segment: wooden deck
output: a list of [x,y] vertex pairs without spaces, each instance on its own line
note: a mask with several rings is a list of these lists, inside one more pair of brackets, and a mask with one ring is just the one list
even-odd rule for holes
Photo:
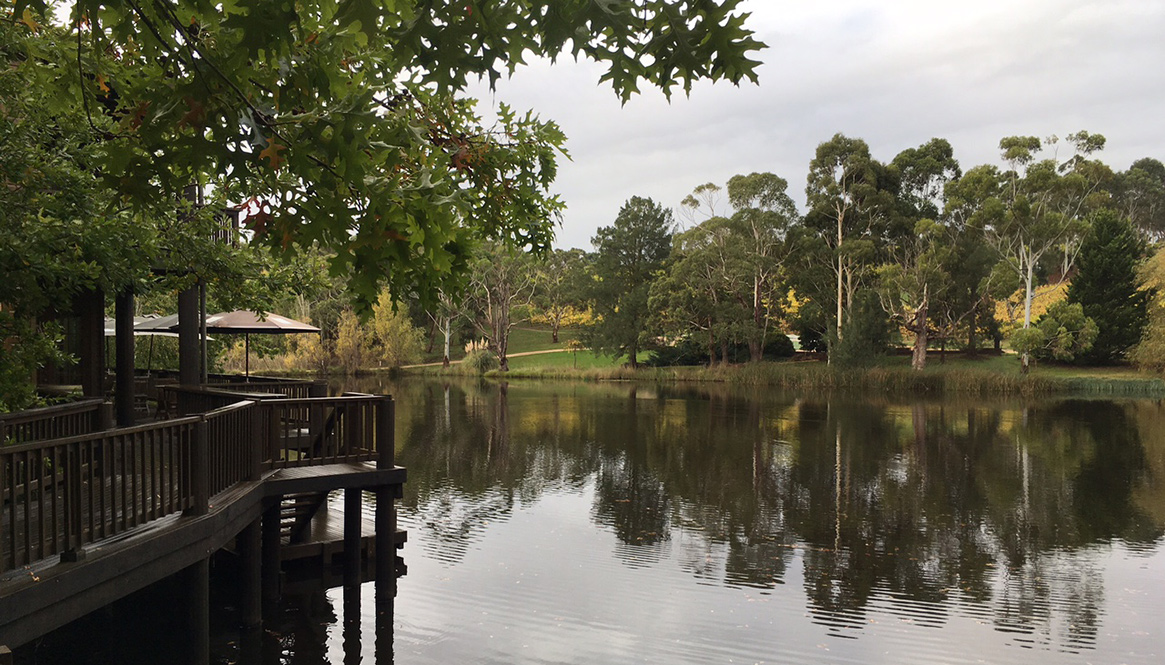
[[[389,550],[404,543],[404,533],[396,533],[392,504],[405,480],[405,470],[392,464],[392,404],[390,398],[369,396],[242,400],[223,391],[195,392],[192,399],[212,408],[206,412],[141,426],[79,434],[68,438],[0,445],[0,646],[16,647],[158,580],[206,560],[216,550],[233,545],[247,528],[256,537],[261,517],[265,533],[284,496],[338,490],[374,490],[388,508],[381,515],[365,500],[359,522],[362,557],[373,558],[377,539]],[[314,516],[309,538],[280,547],[275,541],[275,563],[314,557],[328,563],[344,553],[344,502]]]

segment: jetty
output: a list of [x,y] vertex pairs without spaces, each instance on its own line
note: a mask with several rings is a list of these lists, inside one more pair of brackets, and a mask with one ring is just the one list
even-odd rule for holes
[[[113,405],[101,398],[0,416],[0,665],[11,663],[11,650],[164,578],[182,574],[189,619],[191,663],[209,663],[209,557],[224,548],[236,553],[242,566],[239,603],[243,628],[261,625],[263,605],[280,597],[284,561],[306,557],[342,563],[346,582],[359,583],[364,566],[375,579],[377,604],[390,612],[396,585],[397,549],[406,539],[397,528],[394,500],[400,497],[407,472],[394,464],[394,402],[390,396],[348,393],[328,397],[322,383],[252,378],[214,383],[151,385],[153,412],[146,423],[116,427]],[[320,514],[330,492],[343,492],[343,510],[339,521]]]

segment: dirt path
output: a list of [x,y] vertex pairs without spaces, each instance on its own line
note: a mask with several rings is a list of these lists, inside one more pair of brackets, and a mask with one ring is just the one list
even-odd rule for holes
[[[521,352],[508,354],[508,358],[531,356],[567,352],[572,349],[550,349],[548,350]],[[400,366],[400,369],[408,369],[429,367],[442,366],[444,362],[427,363]],[[450,363],[452,365],[460,363],[460,360],[451,360]]]

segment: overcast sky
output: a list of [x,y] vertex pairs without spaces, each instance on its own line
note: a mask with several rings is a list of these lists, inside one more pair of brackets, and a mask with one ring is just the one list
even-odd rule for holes
[[788,179],[790,196],[803,208],[807,167],[817,145],[839,132],[867,140],[875,158],[888,162],[900,151],[938,137],[949,139],[963,168],[997,161],[999,138],[1012,135],[1061,136],[1084,129],[1109,139],[1101,158],[1118,171],[1144,156],[1165,160],[1165,3],[1161,0],[979,0],[973,3],[932,0],[747,0],[741,5],[752,14],[748,24],[769,47],[760,53],[759,85],[698,84],[688,99],[677,93],[669,104],[658,91],[647,91],[623,106],[608,85],[597,84],[603,68],[588,62],[534,63],[501,82],[493,95],[483,85],[469,92],[487,102],[503,102],[557,121],[567,135],[571,160],[562,160],[554,189],[568,204],[555,246],[590,248],[596,228],[612,224],[622,203],[632,196],[647,196],[674,210],[693,187],[709,181],[723,186],[732,175],[767,170]]

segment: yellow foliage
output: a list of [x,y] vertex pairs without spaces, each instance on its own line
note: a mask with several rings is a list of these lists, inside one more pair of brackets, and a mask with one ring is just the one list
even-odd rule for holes
[[1129,358],[1133,363],[1141,367],[1165,371],[1165,248],[1154,254],[1141,269],[1141,289],[1156,289],[1148,308],[1148,319],[1140,343],[1130,351]]
[[[1001,330],[1005,336],[1023,324],[1025,291],[1021,288],[1017,290],[1006,299],[996,302],[995,318],[1000,324]],[[1033,295],[1031,318],[1033,323],[1052,305],[1065,299],[1069,284],[1066,280],[1057,284],[1050,284],[1037,287]]]
[[[564,307],[564,309],[560,324],[563,327],[579,327],[592,325],[595,321],[595,316],[589,307],[585,310],[579,310],[571,306]],[[539,312],[530,317],[530,321],[535,324],[544,325],[553,325],[553,315],[548,312],[540,310]]]

